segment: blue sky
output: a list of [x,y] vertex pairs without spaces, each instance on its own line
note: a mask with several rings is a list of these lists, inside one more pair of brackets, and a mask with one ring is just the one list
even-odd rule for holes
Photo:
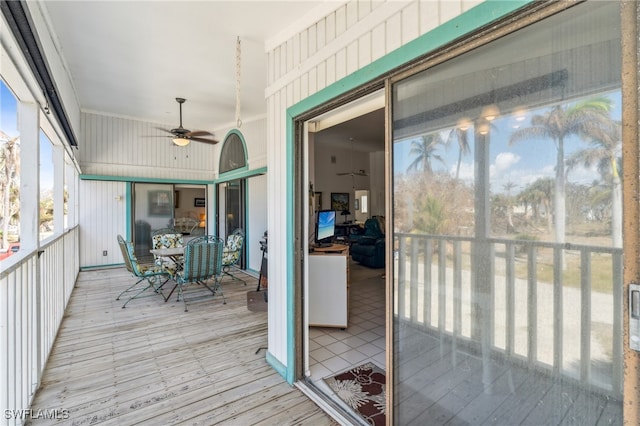
[[[504,192],[504,185],[510,181],[516,185],[511,193],[516,193],[540,177],[555,177],[556,151],[553,141],[549,139],[542,139],[538,141],[527,141],[509,146],[508,141],[514,126],[518,124],[514,116],[504,116],[494,120],[490,136],[491,192]],[[412,138],[394,143],[394,175],[406,174],[407,168],[414,158],[409,154]],[[458,153],[456,140],[449,146],[440,148],[436,153],[444,159],[445,165],[437,161],[431,161],[435,171],[447,171],[451,176],[455,176]],[[600,176],[595,168],[589,170],[581,166],[571,171],[568,176],[568,182],[590,184]],[[461,165],[460,178],[469,183],[473,183],[473,138],[471,128],[469,132],[470,137],[471,153],[463,157]],[[588,146],[577,137],[570,137],[565,142],[565,159],[573,153]],[[620,92],[606,94],[614,103],[612,117],[618,121],[621,117],[621,105]],[[529,125],[531,116],[539,114],[547,108],[529,111],[519,125],[525,127]],[[441,134],[445,141],[448,136],[448,131]]]
[[[0,129],[10,137],[14,137],[19,135],[17,113],[17,100],[13,94],[0,78]],[[53,185],[53,177],[52,144],[50,140],[42,130],[40,133],[40,163],[41,169],[40,173],[41,189],[46,190],[52,189]]]
[[17,124],[17,102],[13,94],[0,78],[0,129],[8,135],[8,136],[13,137],[18,135]]

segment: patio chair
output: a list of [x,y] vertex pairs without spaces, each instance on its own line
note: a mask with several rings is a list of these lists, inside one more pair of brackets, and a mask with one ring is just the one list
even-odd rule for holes
[[[223,304],[227,304],[220,283],[222,272],[222,254],[224,246],[224,241],[219,238],[211,236],[201,236],[191,241],[185,246],[184,253],[184,261],[183,268],[175,273],[174,278],[178,292],[178,300],[182,299],[185,307],[185,312],[188,311],[187,302],[184,294],[183,287],[193,283],[201,285],[210,291],[214,296],[219,292],[223,299]],[[210,280],[214,281],[211,286],[206,283]]]
[[[164,228],[153,231],[152,236],[152,249],[170,248],[181,247],[184,245],[182,234],[173,228]],[[179,265],[183,260],[182,256],[174,259],[171,259],[167,257],[159,256],[154,254],[154,258],[157,265],[160,265],[169,270],[173,275],[181,265]]]
[[241,229],[237,229],[227,237],[226,243],[224,248],[222,261],[223,269],[223,274],[228,276],[235,280],[243,282],[246,286],[246,282],[242,279],[237,277],[231,272],[232,268],[237,270],[237,265],[240,260],[244,239],[244,233]]
[[[162,288],[171,277],[171,273],[160,265],[152,264],[148,265],[139,263],[135,255],[133,243],[129,241],[125,241],[121,235],[118,235],[117,238],[127,270],[139,279],[138,281],[119,294],[116,300],[120,300],[123,295],[132,292],[136,293],[126,301],[122,307],[123,309],[132,300],[139,297],[143,297],[142,294],[148,290],[153,289],[153,294],[149,294],[144,296],[150,296],[157,293],[164,297],[162,293]],[[166,279],[160,283],[163,277]],[[143,285],[138,285],[143,282]]]

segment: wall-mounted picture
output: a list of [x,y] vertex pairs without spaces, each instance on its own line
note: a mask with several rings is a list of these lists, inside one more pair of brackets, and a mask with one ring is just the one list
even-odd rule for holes
[[314,193],[315,201],[314,199],[315,206],[315,210],[316,212],[320,210],[322,210],[322,192],[316,192]]
[[206,205],[206,203],[205,198],[195,198],[194,201],[194,207],[205,207]]
[[150,216],[167,216],[171,215],[173,207],[171,196],[171,191],[157,190],[159,191],[149,191],[148,200],[148,207]]
[[331,209],[338,211],[349,211],[349,193],[331,193]]

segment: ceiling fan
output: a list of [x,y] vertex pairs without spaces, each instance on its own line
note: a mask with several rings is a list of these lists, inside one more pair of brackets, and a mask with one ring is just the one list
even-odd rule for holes
[[[366,177],[369,175],[364,171],[366,170],[361,169],[357,171],[354,171],[352,167],[352,171],[346,172],[335,173],[339,176],[351,176],[352,178],[355,176],[362,176]],[[351,143],[351,155],[350,162],[352,165],[353,161],[353,143],[354,139],[353,138],[349,138],[349,139]]]
[[213,134],[207,131],[191,131],[183,127],[182,122],[182,104],[187,100],[183,98],[176,98],[176,100],[179,104],[180,112],[180,122],[179,127],[170,130],[159,128],[159,130],[170,133],[174,144],[180,146],[186,146],[192,141],[213,144],[217,144],[218,140],[205,138],[202,136],[213,136]]

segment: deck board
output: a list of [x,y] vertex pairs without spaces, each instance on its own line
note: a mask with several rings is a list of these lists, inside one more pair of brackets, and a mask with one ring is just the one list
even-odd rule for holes
[[[36,409],[68,409],[71,417],[65,421],[38,419],[37,425],[56,424],[84,425],[183,424],[203,425],[224,424],[299,424],[332,425],[338,424],[296,388],[289,385],[265,360],[265,352],[257,349],[267,347],[267,312],[249,312],[246,306],[246,292],[255,288],[257,280],[245,274],[246,285],[228,280],[223,280],[223,290],[228,304],[223,304],[219,295],[190,303],[188,313],[175,293],[167,304],[159,295],[133,300],[122,310],[123,300],[117,302],[114,298],[134,280],[125,269],[116,268],[80,273],[32,407]],[[186,300],[194,299],[207,292],[192,286]],[[168,283],[164,293],[168,294],[171,288]]]

